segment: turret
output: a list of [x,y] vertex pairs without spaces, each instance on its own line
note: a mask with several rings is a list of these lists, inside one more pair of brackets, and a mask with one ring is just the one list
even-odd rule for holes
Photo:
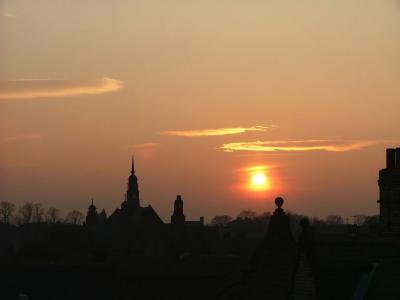
[[174,203],[174,209],[173,213],[171,217],[171,224],[174,226],[183,226],[185,223],[185,216],[183,212],[183,201],[181,195],[177,195],[177,197]]
[[92,197],[91,201],[91,205],[88,208],[88,210],[86,218],[86,226],[93,227],[93,226],[97,226],[99,222],[99,218],[96,207],[95,208],[94,202]]
[[99,224],[103,225],[106,224],[107,220],[107,215],[104,209],[103,209],[99,215]]

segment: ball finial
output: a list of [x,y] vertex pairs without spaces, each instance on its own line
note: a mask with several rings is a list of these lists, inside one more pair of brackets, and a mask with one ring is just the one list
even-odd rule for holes
[[275,204],[276,204],[278,208],[282,208],[280,207],[282,206],[284,202],[283,198],[279,197],[278,196],[275,200]]

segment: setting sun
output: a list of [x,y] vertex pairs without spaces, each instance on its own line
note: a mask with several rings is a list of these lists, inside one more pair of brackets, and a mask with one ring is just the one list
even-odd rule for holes
[[255,191],[262,191],[266,190],[270,188],[270,182],[268,177],[265,171],[265,168],[259,169],[261,168],[252,168],[252,172],[250,174],[249,188]]
[[254,175],[253,174],[252,180],[253,184],[257,186],[261,186],[265,185],[266,181],[266,176],[262,173],[258,173]]

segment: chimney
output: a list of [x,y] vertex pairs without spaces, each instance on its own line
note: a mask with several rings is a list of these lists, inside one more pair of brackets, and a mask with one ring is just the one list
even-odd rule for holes
[[[388,148],[390,149],[386,149],[386,168],[389,169],[394,169],[396,165],[396,149],[394,149]],[[398,162],[400,162],[400,158],[398,158]],[[400,153],[400,151],[397,152]],[[400,164],[399,165],[400,167]]]
[[400,148],[396,148],[396,153],[395,151],[396,155],[396,159],[395,166],[397,169],[400,169]]

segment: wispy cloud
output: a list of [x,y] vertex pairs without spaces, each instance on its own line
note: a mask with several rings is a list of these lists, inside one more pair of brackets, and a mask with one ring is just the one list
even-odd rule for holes
[[320,140],[302,140],[298,141],[264,141],[242,142],[227,143],[218,148],[226,152],[243,151],[270,152],[279,152],[314,151],[344,152],[361,149],[376,144],[376,141],[342,141]]
[[2,140],[3,141],[9,143],[19,142],[24,141],[28,141],[41,140],[43,137],[43,135],[39,133],[21,133],[23,134],[18,134],[4,137]]
[[278,126],[274,125],[266,126],[256,125],[258,126],[246,127],[235,127],[229,128],[207,129],[191,130],[169,131],[164,131],[159,133],[162,135],[173,136],[188,137],[192,137],[213,136],[230,135],[243,133],[251,131],[266,131],[271,128]]
[[122,88],[124,82],[111,78],[104,78],[96,80],[65,80],[43,79],[27,79],[3,81],[0,82],[0,100],[25,99],[59,97],[77,96],[84,95],[95,95],[118,91]]

